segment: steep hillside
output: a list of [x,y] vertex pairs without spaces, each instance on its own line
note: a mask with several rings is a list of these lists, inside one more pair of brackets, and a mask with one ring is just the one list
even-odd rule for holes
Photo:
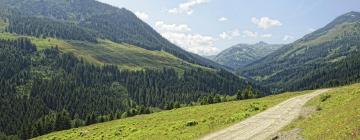
[[[0,41],[0,105],[0,139],[3,134],[23,139],[27,139],[54,131],[62,130],[111,120],[118,118],[151,113],[155,110],[177,108],[195,103],[206,99],[207,102],[212,102],[215,97],[219,98],[225,96],[234,95],[252,84],[245,81],[224,70],[216,71],[192,66],[182,69],[182,73],[177,72],[177,69],[170,67],[159,69],[148,69],[135,71],[119,70],[122,66],[106,64],[107,59],[114,59],[123,65],[130,65],[134,63],[125,63],[126,59],[117,55],[121,53],[129,53],[142,64],[147,65],[146,59],[141,56],[152,57],[162,57],[177,60],[168,54],[159,52],[148,52],[139,48],[135,49],[125,44],[118,44],[103,40],[99,40],[97,45],[80,41],[72,41],[68,42],[51,38],[45,39],[30,37],[20,37],[2,34]],[[253,86],[253,92],[262,97],[265,92],[257,86]],[[93,59],[105,64],[99,65],[91,61]],[[51,43],[64,45],[62,46],[50,46]],[[251,97],[245,93],[243,97]],[[33,45],[37,43],[40,47]],[[160,63],[155,61],[150,63]]]
[[148,50],[132,45],[124,43],[119,44],[108,40],[99,39],[96,43],[94,42],[89,42],[78,40],[65,40],[53,38],[39,38],[32,36],[24,36],[8,33],[0,33],[0,39],[9,39],[13,40],[18,38],[25,37],[29,38],[40,50],[44,49],[49,48],[53,46],[57,46],[62,52],[67,53],[72,53],[79,58],[83,59],[88,62],[93,64],[100,65],[117,65],[120,69],[129,70],[159,69],[158,70],[165,68],[172,68],[178,71],[182,72],[187,69],[198,68],[206,69],[212,71],[216,70],[212,69],[198,65],[187,62],[172,55],[164,51]]
[[272,44],[268,44],[264,42],[258,42],[260,43],[249,45],[251,44],[239,44],[231,47],[223,51],[211,59],[218,63],[229,67],[234,69],[238,69],[243,67],[251,63],[260,59],[273,52],[282,47],[282,45]]
[[[97,37],[106,38],[118,43],[125,43],[151,50],[155,50],[159,51],[163,50],[179,58],[189,62],[217,68],[221,68],[222,66],[209,60],[192,53],[187,52],[171,43],[165,39],[148,25],[136,17],[136,15],[125,9],[121,9],[93,0],[29,0],[0,0],[1,5],[0,8],[6,9],[2,11],[11,11],[4,15],[8,17],[16,17],[14,22],[10,22],[10,27],[16,26],[19,30],[8,30],[15,33],[28,35],[47,36],[64,38],[69,36],[63,34],[59,35],[54,34],[59,32],[45,33],[41,31],[49,31],[43,29],[49,27],[54,30],[53,26],[61,28],[61,26],[66,27],[71,27],[77,31],[70,30],[72,35],[81,34],[92,34],[92,32],[96,33]],[[43,20],[39,26],[37,20],[31,20],[31,18],[39,18]],[[87,40],[94,41],[90,38],[84,38]],[[37,33],[33,33],[35,29]],[[61,31],[66,33],[66,31]]]
[[267,86],[272,87],[275,91],[282,90],[309,89],[313,88],[326,87],[352,83],[360,81],[360,61],[358,56],[360,55],[360,13],[356,12],[350,12],[337,18],[326,26],[292,43],[287,45],[264,58],[244,68],[239,70],[240,74],[254,79]]
[[[141,114],[148,114],[160,110],[167,110],[195,104],[204,101],[209,102],[227,96],[232,96],[245,89],[250,89],[259,96],[263,96],[269,94],[266,90],[222,69],[216,69],[207,66],[212,66],[219,68],[211,61],[185,51],[170,43],[162,37],[128,10],[116,8],[91,0],[0,0],[0,113],[0,140],[4,137],[18,139],[27,139],[52,132]],[[252,98],[244,92],[242,99]]]

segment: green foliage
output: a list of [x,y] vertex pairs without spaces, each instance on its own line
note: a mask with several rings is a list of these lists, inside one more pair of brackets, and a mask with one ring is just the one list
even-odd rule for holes
[[320,96],[320,100],[321,102],[325,102],[327,100],[332,96],[328,94],[323,94],[321,95]]
[[257,90],[256,92],[251,85],[247,85],[245,89],[242,90],[244,91],[241,91],[239,90],[236,95],[236,98],[239,100],[253,98],[257,98],[261,96],[259,95]]
[[186,124],[186,126],[193,126],[198,125],[198,122],[193,120],[194,121],[188,121]]
[[83,28],[76,25],[72,23],[62,22],[58,21],[54,21],[50,19],[43,18],[29,17],[20,17],[14,16],[9,18],[9,25],[6,29],[7,31],[11,33],[15,33],[23,35],[27,35],[44,38],[49,37],[59,38],[63,39],[72,40],[81,40],[85,41],[96,42],[96,34],[88,29]]

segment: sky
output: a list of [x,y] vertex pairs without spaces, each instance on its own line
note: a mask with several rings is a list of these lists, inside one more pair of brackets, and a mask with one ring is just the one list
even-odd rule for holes
[[128,9],[135,13],[138,17],[150,25],[164,37],[173,43],[188,51],[204,56],[215,55],[221,51],[234,45],[241,43],[253,44],[262,41],[274,44],[285,44],[290,43],[317,29],[323,27],[337,17],[348,12],[353,11],[360,12],[360,0],[245,0],[150,0],[98,0],[98,1],[122,8]]

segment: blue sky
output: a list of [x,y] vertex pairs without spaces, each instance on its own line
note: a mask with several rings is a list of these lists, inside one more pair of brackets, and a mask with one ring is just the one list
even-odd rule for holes
[[99,1],[110,4],[117,7],[123,7],[132,11],[142,19],[149,24],[167,39],[188,51],[203,55],[213,55],[233,45],[240,43],[255,43],[260,41],[264,41],[270,43],[290,43],[315,30],[324,26],[338,16],[351,11],[355,11],[360,12],[360,0],[250,0],[160,0],[99,0]]

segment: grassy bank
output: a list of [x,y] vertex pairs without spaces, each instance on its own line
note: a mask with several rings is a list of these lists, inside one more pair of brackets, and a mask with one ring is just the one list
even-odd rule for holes
[[187,107],[174,110],[155,113],[154,114],[137,116],[89,126],[63,131],[53,133],[36,138],[34,139],[72,139],[76,140],[87,139],[154,139],[158,140],[165,139],[163,140],[172,139],[191,139],[198,138],[206,134],[228,126],[256,114],[289,98],[309,92],[308,90],[303,92],[288,93],[256,99],[229,102],[210,105]]
[[356,84],[337,88],[315,98],[308,102],[307,106],[315,109],[316,111],[306,117],[301,117],[285,128],[285,130],[291,130],[295,128],[300,128],[301,130],[300,135],[306,139],[312,140],[313,139],[360,139],[360,84]]

